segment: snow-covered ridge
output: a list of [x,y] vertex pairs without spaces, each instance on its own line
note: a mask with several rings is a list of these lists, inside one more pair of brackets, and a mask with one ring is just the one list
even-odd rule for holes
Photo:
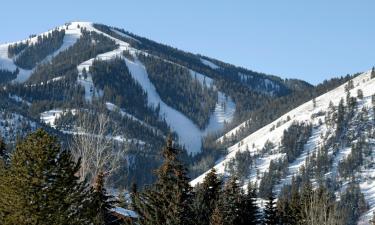
[[212,69],[219,69],[220,67],[214,63],[206,59],[202,58],[200,58],[201,62],[205,65],[211,68]]
[[[77,84],[82,85],[85,91],[85,98],[87,102],[91,102],[94,96],[99,97],[103,95],[103,90],[96,88],[92,80],[92,76],[89,72],[90,68],[95,60],[110,60],[117,57],[124,59],[130,70],[133,68],[132,76],[139,82],[148,95],[148,100],[150,105],[156,106],[160,103],[162,107],[160,117],[165,118],[167,122],[178,135],[181,144],[185,146],[189,153],[196,154],[201,150],[201,142],[203,137],[209,133],[221,131],[226,123],[232,121],[235,110],[235,104],[231,98],[226,96],[223,92],[218,92],[218,101],[210,118],[208,126],[204,130],[200,130],[194,123],[182,113],[165,104],[161,99],[152,83],[148,79],[147,72],[143,64],[139,61],[132,62],[123,56],[123,51],[127,51],[136,58],[137,54],[142,54],[149,55],[149,53],[133,48],[126,42],[118,39],[95,28],[91,22],[71,22],[45,32],[39,35],[45,35],[55,30],[65,30],[65,34],[62,46],[52,54],[46,57],[43,61],[49,61],[60,53],[76,43],[81,36],[81,29],[100,34],[114,41],[119,47],[111,51],[100,54],[84,62],[80,63],[77,67],[78,73]],[[5,45],[0,45],[0,67],[14,72],[17,67],[14,63],[12,58],[8,58],[8,49],[9,43]],[[210,88],[215,88],[213,79],[192,70],[181,65],[177,65],[188,69],[193,79]],[[53,112],[44,112],[41,116],[42,120],[53,127],[55,126],[54,121],[62,113],[58,110]],[[20,69],[20,73],[14,82],[24,82],[28,80],[33,71]],[[119,35],[133,40],[138,42],[140,41],[113,28],[112,31]],[[207,60],[202,59],[202,63],[206,63],[213,68],[218,68],[215,64]],[[64,79],[64,77],[59,77],[41,83],[40,85]],[[23,42],[35,43],[37,37],[23,40]],[[162,59],[167,62],[176,64],[172,62]]]
[[[148,95],[148,101],[150,105],[155,107],[160,104],[161,107],[160,116],[166,119],[167,122],[178,135],[180,143],[185,146],[189,153],[195,154],[201,151],[201,139],[210,132],[216,132],[222,129],[225,123],[230,122],[233,118],[235,108],[235,104],[230,97],[226,97],[223,93],[219,92],[218,97],[219,100],[211,117],[209,124],[205,130],[201,130],[188,118],[182,113],[163,102],[160,97],[151,81],[149,80],[147,72],[144,65],[138,60],[132,61],[126,58],[121,54],[126,50],[136,59],[138,53],[149,55],[149,54],[130,47],[129,43],[124,42],[94,28],[92,23],[84,22],[86,23],[80,23],[79,25],[89,31],[93,31],[101,34],[115,41],[119,46],[118,48],[112,51],[98,55],[94,58],[82,63],[77,67],[79,74],[78,79],[78,83],[82,85],[85,89],[85,98],[87,101],[91,101],[94,95],[99,96],[102,94],[102,90],[97,90],[93,85],[91,74],[87,72],[95,59],[104,60],[108,60],[119,57],[124,59],[134,79],[139,82]],[[189,70],[192,77],[208,87],[213,87],[213,80],[205,75]],[[84,68],[87,73],[84,79],[83,72]],[[120,34],[127,35],[122,33]]]
[[[306,159],[312,155],[317,153],[319,149],[325,145],[325,140],[336,132],[336,127],[326,123],[325,119],[325,115],[329,110],[329,106],[330,102],[337,106],[340,100],[346,98],[346,93],[345,89],[346,83],[320,96],[315,99],[315,107],[313,101],[309,101],[289,112],[228,148],[229,154],[213,167],[220,173],[218,174],[228,175],[224,165],[234,158],[237,152],[250,151],[253,156],[257,154],[257,150],[262,148],[268,140],[276,146],[264,155],[257,155],[252,169],[248,177],[248,181],[259,182],[261,176],[257,175],[268,171],[271,160],[279,159],[287,156],[278,149],[284,130],[288,129],[293,122],[305,122],[312,125],[312,133],[304,147],[303,151],[293,162],[289,163],[286,177],[282,178],[278,184],[274,187],[274,191],[278,192],[283,185],[291,183],[292,176],[299,174],[301,166],[305,165]],[[362,90],[363,94],[363,98],[359,98],[353,119],[349,123],[348,128],[352,134],[358,126],[369,127],[373,123],[374,113],[373,108],[372,97],[375,93],[375,79],[371,79],[371,72],[368,71],[352,79],[354,86],[350,91],[350,96],[357,96],[358,90]],[[375,141],[371,136],[367,140],[371,147],[371,154],[363,159],[364,163],[355,174],[361,190],[370,208],[368,212],[361,216],[358,224],[367,224],[375,210],[375,167],[372,163],[372,160],[375,155],[374,147]],[[328,153],[332,160],[329,172],[324,175],[327,179],[343,181],[338,170],[340,162],[345,159],[352,151],[350,145],[345,145],[337,148],[329,148]],[[193,185],[202,182],[207,172],[190,182]],[[344,180],[339,190],[344,191],[349,183]],[[368,112],[366,121],[359,113],[364,111]],[[239,129],[243,124],[233,130]]]
[[[48,61],[50,60],[61,52],[65,50],[74,45],[81,35],[81,31],[79,27],[80,23],[75,22],[68,25],[64,25],[50,30],[39,35],[35,37],[29,38],[21,41],[10,43],[0,45],[0,69],[6,69],[4,70],[14,71],[19,67],[13,62],[14,58],[8,58],[8,46],[15,43],[19,43],[23,42],[24,43],[28,41],[31,44],[36,43],[38,39],[38,36],[44,35],[48,35],[50,33],[54,30],[60,30],[64,29],[65,33],[62,46],[57,50],[53,53],[46,57],[43,61]],[[34,69],[28,70],[23,69],[19,68],[20,71],[16,78],[14,82],[22,83],[28,80]]]
[[[338,105],[340,99],[346,97],[345,88],[346,83],[331,91],[316,98],[316,104],[315,108],[312,101],[307,102],[304,104],[285,114],[276,120],[248,136],[232,146],[228,148],[229,154],[219,163],[215,167],[218,173],[225,174],[225,164],[235,156],[236,152],[248,150],[253,153],[262,148],[268,140],[278,146],[283,134],[283,131],[289,127],[292,123],[296,121],[313,123],[317,123],[317,120],[312,120],[311,116],[316,113],[322,111],[326,111],[331,101],[334,105]],[[370,79],[370,70],[360,75],[353,79],[355,88],[351,90],[351,95],[356,96],[357,89],[362,89],[365,96],[371,96],[375,91],[374,89],[375,85],[375,79]],[[259,167],[265,169],[264,171],[260,170],[260,172],[264,172],[268,167],[270,159],[260,159],[263,163],[258,164]],[[202,181],[207,172],[206,172],[191,182],[192,186]],[[234,133],[244,125],[243,123],[226,134],[226,136]],[[283,125],[276,126],[278,122]],[[288,121],[287,117],[292,118]]]

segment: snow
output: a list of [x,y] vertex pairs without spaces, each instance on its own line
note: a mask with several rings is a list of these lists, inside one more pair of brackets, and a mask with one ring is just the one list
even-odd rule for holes
[[125,209],[120,207],[116,207],[112,209],[110,209],[114,212],[126,217],[137,218],[138,218],[138,217],[137,213],[131,210]]
[[210,78],[200,73],[196,72],[192,70],[189,70],[190,73],[193,78],[194,79],[195,79],[204,86],[205,85],[210,88],[213,87],[213,80]]
[[9,95],[9,99],[10,98],[17,102],[26,104],[27,106],[31,106],[31,103],[16,95]]
[[235,112],[236,106],[231,97],[227,96],[223,93],[219,91],[218,92],[218,101],[216,104],[215,109],[213,113],[210,118],[209,123],[205,129],[204,133],[206,134],[211,133],[217,132],[218,131],[223,130],[225,123],[230,123],[233,119],[234,114]]
[[[307,122],[311,122],[311,116],[317,112],[326,111],[331,100],[334,105],[338,105],[340,99],[346,97],[345,88],[345,84],[337,88],[316,98],[316,107],[313,107],[312,101],[309,101],[289,112],[285,114],[276,120],[246,137],[242,140],[230,147],[228,149],[229,154],[214,167],[218,172],[220,174],[224,174],[225,165],[234,157],[236,152],[241,151],[245,151],[247,147],[250,152],[256,152],[257,149],[262,149],[266,142],[269,141],[276,145],[280,143],[284,130],[288,128],[294,121]],[[369,80],[370,70],[360,75],[353,79],[355,86],[355,88],[351,90],[351,95],[356,96],[357,89],[362,89],[365,96],[369,96],[374,93],[375,79]],[[235,134],[246,123],[242,123],[224,135],[229,138],[231,134]],[[191,182],[192,185],[202,182],[208,171]],[[301,165],[297,161],[295,165],[291,165],[291,169],[295,170]],[[276,125],[279,121],[282,125],[278,127]],[[292,119],[288,122],[287,120],[288,115]],[[218,139],[219,142],[223,140],[224,136]],[[325,130],[323,126],[321,132]],[[316,138],[316,132],[313,136]],[[363,80],[367,80],[364,84]],[[298,160],[302,162],[302,158]],[[317,120],[315,119],[315,125]],[[305,155],[300,157],[306,157]],[[267,164],[268,160],[265,160]]]
[[126,34],[115,29],[111,28],[111,30],[117,34],[126,38],[132,39],[133,40],[139,43],[140,43],[140,41],[134,38],[133,37]]
[[[288,165],[288,173],[286,177],[280,180],[280,183],[274,188],[277,193],[284,184],[289,184],[293,175],[298,174],[301,167],[309,155],[317,151],[324,143],[324,136],[330,136],[334,134],[336,128],[327,125],[324,120],[324,116],[312,118],[313,113],[315,115],[319,112],[327,112],[330,101],[337,106],[341,98],[345,99],[346,95],[345,90],[345,83],[339,87],[316,98],[316,107],[313,107],[312,101],[307,102],[285,114],[276,120],[251,134],[232,146],[228,148],[228,155],[218,162],[215,167],[219,174],[226,175],[225,168],[226,163],[234,157],[237,152],[245,151],[247,147],[253,155],[257,155],[257,149],[261,149],[268,140],[279,146],[284,131],[295,121],[312,123],[313,127],[312,134],[305,145],[303,151],[293,162]],[[364,160],[366,164],[360,168],[356,175],[360,187],[370,208],[368,212],[361,216],[358,224],[368,224],[375,210],[375,166],[371,161],[375,156],[375,152],[373,151],[371,156]],[[375,79],[370,79],[370,70],[353,79],[354,87],[350,92],[352,96],[357,96],[357,90],[362,89],[364,96],[364,100],[359,100],[356,112],[361,111],[364,107],[371,109],[373,105],[371,102],[371,97],[375,92]],[[277,152],[274,148],[271,152],[263,156],[257,156],[254,167],[249,175],[249,181],[259,181],[255,174],[256,169],[260,169],[260,173],[267,171],[271,160],[284,157],[283,153]],[[349,147],[345,146],[339,147],[336,153],[333,155],[333,148],[329,149],[328,154],[334,157],[329,173],[324,176],[334,179],[341,179],[338,172],[338,164],[350,154],[352,146],[348,145]],[[207,172],[190,182],[193,186],[202,182]],[[234,134],[246,124],[244,123],[228,132],[225,136],[229,137],[229,135]],[[345,190],[348,182],[344,181],[341,190]],[[356,127],[360,121],[355,121],[354,117],[352,126]],[[369,117],[370,121],[374,117],[374,113],[372,109]],[[373,150],[375,141],[371,139],[370,142]],[[288,116],[292,119],[289,121],[285,120]],[[275,126],[279,121],[280,127]],[[222,141],[224,136],[217,140]],[[319,124],[320,119],[323,123]]]
[[[148,95],[148,104],[156,107],[159,103],[161,107],[160,116],[165,119],[174,131],[178,134],[180,143],[185,146],[189,153],[193,154],[200,153],[202,137],[210,133],[217,132],[224,128],[224,124],[232,121],[236,106],[232,99],[221,92],[218,92],[218,101],[210,118],[208,126],[205,129],[201,130],[188,118],[182,113],[172,108],[162,101],[155,88],[149,79],[145,67],[138,60],[134,62],[124,58],[122,55],[123,51],[127,50],[136,57],[136,53],[142,52],[130,47],[129,43],[122,41],[96,29],[91,22],[73,22],[56,29],[66,29],[63,45],[55,52],[46,58],[45,61],[50,60],[61,52],[67,49],[75,43],[81,35],[81,28],[101,34],[115,41],[119,47],[115,50],[100,54],[93,58],[81,63],[77,66],[78,74],[77,83],[83,86],[85,93],[85,100],[90,103],[95,96],[99,97],[103,95],[103,91],[96,88],[93,83],[92,76],[89,72],[89,68],[91,67],[94,60],[109,60],[118,57],[123,58],[126,62],[133,76],[142,86]],[[0,68],[4,68],[13,71],[17,68],[14,64],[12,59],[8,59],[7,52],[8,44],[0,46]],[[61,110],[51,110],[41,114],[41,120],[54,127],[56,118],[62,114]],[[211,88],[215,88],[212,79],[202,74],[189,70],[193,78],[198,80],[201,84]],[[20,73],[15,82],[25,82],[29,77],[33,70],[26,70],[20,69]],[[220,67],[207,60],[202,59],[202,63],[216,69]],[[115,29],[111,30],[124,37],[139,41]],[[147,124],[121,110],[123,116],[127,116],[144,124]],[[46,83],[57,81],[65,77],[58,77],[51,80],[46,81]],[[37,39],[36,37],[27,40],[33,44]],[[112,103],[108,103],[106,107],[114,109]],[[86,70],[86,78],[83,74],[83,70]],[[52,32],[52,30],[45,33],[45,34]]]
[[2,111],[0,109],[0,135],[4,138],[6,142],[13,143],[21,136],[19,135],[23,135],[36,129],[37,128],[37,124],[29,119],[17,113],[13,113]]
[[148,101],[149,105],[156,107],[160,104],[160,115],[164,118],[174,131],[178,134],[180,143],[185,146],[189,153],[194,154],[200,152],[201,148],[201,132],[199,128],[189,119],[185,115],[180,112],[169,106],[162,100],[157,92],[155,87],[149,78],[145,67],[137,58],[133,61],[126,59],[125,60],[131,74],[136,81],[140,84],[147,93]]
[[[62,46],[57,50],[53,53],[46,57],[43,61],[49,61],[61,52],[65,50],[74,45],[81,35],[81,32],[79,28],[78,29],[75,23],[67,27],[63,26],[57,27],[58,30],[65,29],[65,34]],[[8,46],[17,42],[9,43],[0,45],[0,69],[3,69],[11,71],[15,71],[17,68],[13,61],[14,59],[8,57]],[[28,70],[23,69],[19,68],[20,72],[17,76],[17,78],[13,81],[19,83],[23,83],[28,80],[32,73],[34,69]],[[17,43],[29,41],[31,44],[37,42],[37,36],[32,38],[30,38]],[[55,29],[48,31],[39,35],[46,35],[50,33]]]
[[55,125],[56,120],[69,111],[74,115],[76,114],[77,110],[73,109],[69,110],[55,109],[51,109],[53,110],[46,111],[41,113],[40,116],[40,120],[44,122],[46,124],[52,127],[52,128],[56,128],[56,123]]
[[132,115],[128,113],[124,110],[120,108],[112,103],[108,102],[106,102],[106,108],[111,111],[118,111],[123,117],[127,117],[133,120],[138,122],[143,126],[159,134],[162,134],[162,132],[158,129],[148,124]]
[[206,59],[202,58],[200,58],[201,62],[205,65],[210,67],[212,69],[218,69],[221,68],[212,62]]
[[[131,47],[128,43],[115,38],[94,28],[91,22],[75,22],[75,24],[89,31],[94,31],[107,37],[115,41],[120,46],[116,49],[99,55],[82,63],[77,67],[79,74],[77,82],[85,88],[85,100],[91,103],[93,96],[102,96],[103,92],[102,90],[97,90],[93,83],[91,74],[88,71],[94,60],[108,60],[119,57],[124,59],[134,79],[139,82],[148,95],[148,104],[154,107],[158,106],[160,103],[160,116],[165,119],[170,126],[179,136],[179,143],[185,146],[189,153],[194,155],[201,151],[202,137],[211,132],[216,132],[223,128],[225,123],[232,121],[235,109],[235,104],[230,97],[225,97],[223,93],[218,92],[218,102],[213,113],[212,113],[207,129],[201,130],[188,118],[182,113],[163,102],[160,97],[151,81],[149,80],[147,72],[144,66],[139,60],[131,61],[122,56],[124,50],[129,51],[136,59],[136,53],[145,53]],[[205,84],[209,87],[213,87],[213,80],[205,75],[190,70],[191,75],[203,84]],[[130,38],[127,35],[114,29],[112,30],[120,35]],[[87,73],[87,77],[85,80],[82,70],[85,69]]]

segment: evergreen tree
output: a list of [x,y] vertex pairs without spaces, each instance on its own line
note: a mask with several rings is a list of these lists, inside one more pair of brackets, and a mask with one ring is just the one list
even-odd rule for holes
[[113,207],[113,205],[118,202],[113,200],[113,196],[109,195],[108,194],[104,186],[104,184],[105,176],[103,172],[100,172],[97,177],[94,186],[92,193],[92,203],[91,208],[94,212],[93,211],[94,219],[93,217],[94,223],[95,225],[99,225],[108,224],[111,220],[110,211]]
[[164,162],[157,171],[157,180],[155,184],[140,194],[135,195],[135,209],[140,216],[140,225],[184,225],[191,224],[193,215],[191,207],[192,203],[192,192],[191,187],[189,184],[189,180],[186,174],[186,170],[177,157],[179,152],[179,150],[172,147],[172,140],[169,136],[166,146],[163,151]]
[[268,198],[268,199],[265,206],[264,213],[264,219],[263,224],[266,225],[278,225],[279,223],[278,215],[277,214],[277,210],[275,206],[275,198],[273,194],[273,192]]
[[223,218],[222,213],[217,206],[214,210],[209,223],[211,225],[223,225],[225,224]]
[[198,224],[207,225],[210,223],[210,219],[218,201],[221,189],[222,183],[221,179],[218,178],[215,169],[212,169],[206,176],[202,184],[197,187],[195,200],[193,206],[194,210],[195,218]]
[[250,183],[249,183],[247,187],[247,193],[241,198],[240,217],[240,221],[237,225],[257,225],[259,222],[259,209],[256,202],[256,186]]
[[218,204],[218,210],[220,211],[222,219],[224,225],[239,224],[241,220],[241,216],[240,212],[241,212],[242,190],[239,186],[237,177],[233,176],[229,180],[226,184],[223,191],[222,195],[220,197]]
[[371,71],[371,79],[375,78],[375,67],[373,67]]
[[85,185],[78,183],[78,179],[75,175],[79,168],[79,164],[73,162],[70,153],[66,150],[62,150],[56,138],[49,136],[44,130],[39,130],[34,133],[30,134],[25,140],[17,144],[15,152],[11,159],[11,164],[9,170],[1,180],[7,184],[0,186],[0,192],[4,194],[0,199],[0,215],[3,215],[2,221],[8,225],[61,225],[90,224],[90,218],[87,207],[89,202],[86,196]]
[[6,156],[6,145],[2,138],[0,136],[0,160],[4,160],[5,161],[7,157]]

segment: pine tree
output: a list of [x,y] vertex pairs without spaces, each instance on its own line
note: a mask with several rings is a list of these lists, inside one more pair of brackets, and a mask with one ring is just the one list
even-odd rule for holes
[[371,79],[375,78],[375,67],[373,67],[371,71]]
[[279,223],[277,212],[277,210],[275,206],[275,198],[273,194],[273,192],[268,198],[268,199],[265,206],[264,213],[264,225],[278,225]]
[[217,209],[221,212],[222,220],[224,225],[237,224],[239,224],[241,220],[241,214],[240,216],[241,209],[242,190],[239,186],[237,177],[233,176],[229,180],[225,185],[224,189],[217,204]]
[[217,201],[218,201],[222,185],[222,181],[217,177],[216,170],[212,169],[206,176],[202,184],[198,185],[196,188],[196,195],[193,207],[194,209],[195,218],[198,224],[207,225],[209,224],[211,216],[216,206]]
[[209,225],[225,225],[224,221],[223,220],[222,212],[220,211],[218,207],[217,206],[214,210],[210,220]]
[[6,145],[2,138],[0,136],[0,160],[4,160],[5,161],[7,160]]
[[256,188],[254,184],[249,183],[247,187],[247,193],[241,198],[240,217],[240,221],[237,225],[257,225],[259,222],[259,209],[256,202]]
[[4,216],[3,220],[5,224],[10,225],[66,225],[70,224],[74,225],[90,223],[87,206],[89,202],[86,196],[85,185],[78,183],[78,179],[75,175],[79,168],[79,164],[73,162],[70,153],[66,150],[62,150],[56,138],[49,136],[44,130],[39,130],[34,133],[30,134],[25,140],[17,144],[15,152],[12,157],[9,170],[3,180],[8,185],[2,186],[0,192],[4,193],[5,198],[0,198],[0,211]]
[[97,225],[101,225],[106,224],[111,221],[110,212],[110,210],[115,206],[113,205],[117,203],[117,201],[113,200],[113,196],[109,195],[108,194],[104,186],[104,184],[105,176],[103,172],[99,172],[99,173],[96,179],[92,193],[92,203],[91,207],[93,211],[94,211],[92,215],[94,215],[94,224]]
[[135,209],[140,217],[140,225],[185,225],[193,223],[192,219],[193,215],[191,207],[192,203],[192,192],[191,187],[189,184],[189,180],[186,174],[186,170],[177,158],[179,150],[172,147],[172,139],[169,137],[167,141],[167,145],[163,151],[164,162],[157,171],[157,180],[155,184],[142,193],[135,195],[134,201]]

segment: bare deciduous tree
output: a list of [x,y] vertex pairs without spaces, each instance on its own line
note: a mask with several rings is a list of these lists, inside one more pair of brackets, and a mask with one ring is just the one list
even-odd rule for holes
[[109,116],[102,114],[95,115],[90,113],[82,112],[79,114],[79,118],[75,130],[72,143],[72,151],[76,160],[81,160],[81,166],[79,172],[79,176],[82,182],[85,180],[91,184],[93,183],[96,176],[101,172],[105,173],[109,175],[119,167],[120,161],[123,156],[125,151],[123,147],[119,147],[119,143],[114,139],[118,134],[116,127],[110,120]]

